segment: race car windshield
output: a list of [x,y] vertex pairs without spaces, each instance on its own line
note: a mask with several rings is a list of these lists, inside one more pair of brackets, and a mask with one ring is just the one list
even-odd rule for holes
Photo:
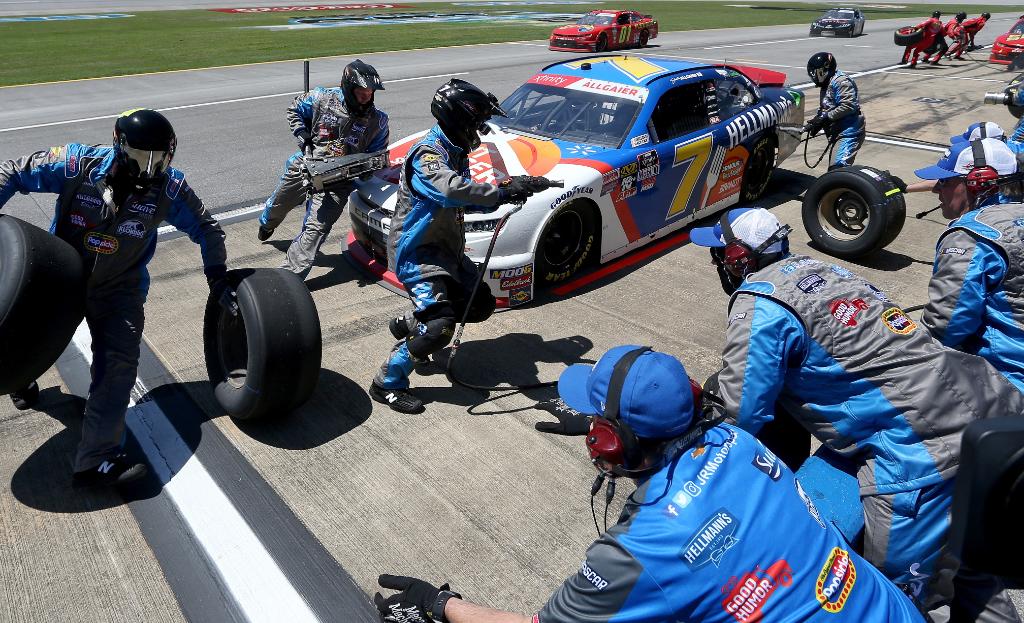
[[854,19],[854,13],[850,11],[828,10],[823,16],[823,18],[828,19]]
[[509,113],[508,119],[495,119],[503,128],[568,141],[613,147],[619,146],[630,129],[640,106],[638,101],[601,94],[575,90],[546,85],[524,84],[502,103],[502,108]]
[[1024,34],[1024,20],[1019,20],[1010,30],[1007,34]]
[[613,17],[609,15],[593,14],[587,14],[578,20],[577,25],[611,25],[613,22]]

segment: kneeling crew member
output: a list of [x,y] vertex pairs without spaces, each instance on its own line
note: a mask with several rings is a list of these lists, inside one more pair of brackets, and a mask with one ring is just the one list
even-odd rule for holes
[[986,24],[991,16],[989,12],[984,12],[979,17],[965,20],[962,23],[966,35],[969,40],[967,51],[972,51],[978,47],[975,43],[975,37]]
[[430,110],[438,123],[409,151],[401,172],[399,193],[387,243],[389,268],[403,285],[412,299],[414,311],[392,320],[389,328],[398,342],[370,386],[369,393],[373,399],[403,413],[416,413],[423,409],[423,402],[408,391],[410,374],[415,363],[442,349],[451,341],[457,323],[469,308],[468,322],[483,322],[494,312],[496,301],[486,283],[482,282],[473,300],[468,300],[478,275],[476,267],[465,253],[464,210],[492,210],[505,203],[525,201],[532,193],[528,178],[512,178],[507,186],[475,182],[470,178],[468,153],[480,146],[479,132],[489,132],[486,122],[494,115],[507,116],[494,96],[463,80],[452,79],[435,92]]
[[[85,409],[81,439],[74,462],[73,486],[105,486],[129,482],[145,475],[146,465],[131,461],[122,449],[126,411],[136,379],[144,322],[144,306],[149,286],[148,264],[154,255],[159,224],[166,220],[200,246],[205,274],[214,297],[235,316],[239,309],[227,277],[224,232],[187,183],[182,172],[170,166],[176,147],[175,133],[167,118],[154,110],[138,109],[125,112],[115,122],[112,147],[89,146],[73,143],[0,164],[0,207],[16,193],[45,192],[58,194],[51,232],[78,250],[88,275],[85,316],[92,339],[91,383]],[[28,389],[11,396],[18,408],[30,408],[39,390],[34,382]]]
[[[718,388],[730,417],[751,434],[773,419],[776,401],[827,447],[859,463],[858,477],[864,513],[864,556],[898,584],[903,585],[925,613],[943,609],[953,596],[953,578],[960,564],[945,549],[954,478],[959,466],[960,440],[964,427],[975,419],[1024,411],[1024,396],[983,359],[944,347],[876,287],[844,267],[788,252],[788,231],[773,214],[761,208],[728,210],[716,225],[690,231],[693,244],[711,247],[713,261],[726,270],[732,292]],[[986,604],[998,617],[986,620],[1017,621],[1015,611],[997,578],[982,575],[967,581],[964,569],[964,583],[956,586],[957,603]]]
[[807,67],[808,74],[816,85],[820,87],[820,101],[818,113],[804,126],[804,131],[813,136],[823,129],[830,140],[835,142],[833,157],[829,169],[852,165],[866,137],[866,123],[860,107],[856,84],[850,76],[837,69],[837,64],[833,54],[826,52],[819,52],[809,59]]
[[935,189],[939,196],[943,216],[952,221],[937,243],[932,277],[929,286],[929,300],[922,317],[922,324],[944,345],[984,357],[1020,390],[1024,391],[1024,243],[1024,205],[1017,203],[1006,205],[1001,201],[1000,184],[1017,171],[1015,154],[1001,141],[990,138],[955,143],[951,151],[934,165],[916,172],[922,179],[939,181]]
[[604,477],[631,477],[637,484],[617,523],[590,546],[578,572],[569,577],[532,618],[473,604],[447,589],[408,577],[380,576],[380,586],[401,591],[387,598],[374,596],[383,622],[509,623],[656,622],[698,621],[716,623],[757,620],[794,622],[879,621],[898,623],[923,621],[910,599],[849,547],[831,523],[825,522],[786,466],[748,433],[721,422],[723,415],[701,407],[682,364],[674,357],[639,346],[620,346],[609,350],[594,366],[574,365],[560,377],[558,391],[567,405],[594,418],[586,440],[593,462]]

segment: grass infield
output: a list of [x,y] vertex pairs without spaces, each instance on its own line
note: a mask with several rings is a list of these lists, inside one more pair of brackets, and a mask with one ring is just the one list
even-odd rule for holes
[[[244,28],[248,26],[285,25],[290,18],[329,15],[357,15],[369,13],[476,12],[496,13],[505,11],[581,13],[595,8],[629,8],[654,15],[662,31],[809,23],[831,4],[758,4],[744,1],[743,6],[728,6],[720,2],[667,2],[595,3],[587,5],[543,5],[480,7],[458,6],[446,3],[414,4],[411,8],[340,11],[241,14],[196,10],[138,12],[129,18],[40,22],[0,22],[0,86],[142,73],[382,51],[547,38],[555,24],[494,22],[399,25],[374,25],[283,31]],[[936,9],[949,13],[952,5],[915,5],[904,8],[864,10],[869,19],[906,17],[909,24]],[[1024,6],[971,5],[971,16],[984,12],[1022,12]]]

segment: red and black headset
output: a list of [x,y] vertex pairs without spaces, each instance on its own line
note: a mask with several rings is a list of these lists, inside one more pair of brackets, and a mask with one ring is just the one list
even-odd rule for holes
[[[592,461],[600,468],[599,461],[608,465],[611,477],[636,475],[649,471],[638,469],[643,460],[642,452],[639,440],[629,425],[619,414],[621,398],[624,384],[631,368],[639,357],[653,349],[649,347],[639,347],[628,352],[620,358],[613,368],[605,400],[605,406],[603,414],[594,418],[591,429],[587,436],[586,442]],[[696,415],[703,400],[703,389],[693,379],[689,379]]]
[[721,216],[720,225],[726,246],[722,250],[716,261],[721,262],[732,275],[742,278],[758,269],[758,261],[762,253],[769,247],[777,242],[783,242],[783,253],[788,252],[788,235],[793,231],[789,225],[783,225],[757,247],[753,248],[734,234],[729,219],[729,210]]
[[984,136],[984,129],[982,129],[982,138],[971,141],[973,160],[973,166],[964,178],[966,187],[975,194],[996,189],[999,181],[1000,175],[994,167],[988,164],[986,160],[983,140]]

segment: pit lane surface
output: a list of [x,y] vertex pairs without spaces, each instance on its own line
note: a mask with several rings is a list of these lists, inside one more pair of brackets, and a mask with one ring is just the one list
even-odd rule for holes
[[[153,284],[147,307],[147,371],[140,373],[150,394],[182,393],[202,408],[197,419],[182,402],[161,401],[182,437],[316,614],[346,589],[337,582],[342,566],[362,592],[372,594],[378,572],[408,573],[451,583],[469,598],[516,611],[534,611],[557,583],[573,572],[594,535],[585,495],[592,476],[578,440],[542,437],[531,426],[548,415],[525,408],[551,394],[540,390],[479,405],[480,395],[449,386],[436,368],[412,378],[429,409],[420,416],[400,416],[370,401],[364,391],[391,344],[386,322],[408,302],[364,279],[339,253],[349,224],[343,216],[308,281],[324,324],[324,368],[312,402],[278,423],[240,425],[221,415],[208,391],[201,349],[201,322],[206,290],[196,247],[184,238],[163,242],[151,267]],[[224,576],[205,569],[202,553],[179,548],[183,529],[164,491],[133,491],[127,509],[115,495],[88,495],[69,490],[66,475],[78,433],[83,364],[67,363],[40,381],[45,393],[39,411],[19,413],[0,400],[0,529],[16,547],[0,549],[0,581],[12,597],[0,604],[0,620],[38,619],[43,612],[104,621],[248,618]],[[166,107],[179,133],[178,165],[210,207],[218,212],[261,202],[272,189],[284,158],[294,149],[282,112],[301,83],[299,63],[276,64],[0,89],[0,133],[4,159],[67,141],[106,142],[114,113],[133,106]],[[503,314],[468,329],[457,365],[471,380],[522,383],[555,378],[565,364],[593,358],[623,342],[649,344],[681,357],[694,377],[703,378],[718,368],[726,300],[704,250],[685,244],[573,296]],[[914,71],[894,69],[867,74],[857,79],[871,132],[940,141],[981,117],[1013,125],[1006,109],[980,106],[981,94],[1006,82],[1006,72],[983,64],[984,50],[968,61]],[[378,103],[392,116],[394,139],[429,125],[427,102],[445,72],[461,76],[504,96],[543,65],[569,56],[547,51],[542,41],[367,55],[389,82]],[[856,39],[807,39],[805,26],[663,34],[649,53],[763,65],[786,72],[790,83],[805,83],[805,59],[819,49],[832,50],[848,72],[891,67],[900,51],[891,44],[892,23],[868,22],[867,36]],[[907,307],[924,300],[934,240],[944,226],[939,217],[909,222],[900,237],[866,266],[851,266]],[[232,266],[276,266],[301,217],[293,212],[270,244],[258,244],[252,219],[226,226]],[[794,251],[807,252],[797,202],[784,200],[811,178],[796,153],[776,176],[768,202],[783,221],[795,225]],[[869,142],[858,160],[912,179],[911,170],[934,161],[937,153]],[[51,214],[51,197],[16,197],[4,210],[45,226]],[[314,61],[313,84],[331,84],[346,59]],[[997,14],[980,39],[989,43],[1015,16]],[[932,197],[911,196],[908,213],[934,206]],[[213,581],[188,585],[180,577],[189,571]],[[321,571],[320,578],[301,577],[304,564]],[[294,534],[274,542],[275,529]]]

